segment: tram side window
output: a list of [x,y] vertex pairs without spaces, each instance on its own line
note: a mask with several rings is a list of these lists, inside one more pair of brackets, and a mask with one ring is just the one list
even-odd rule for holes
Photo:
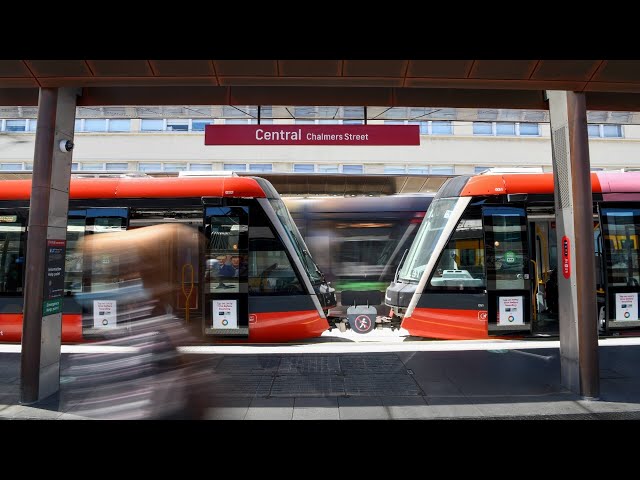
[[0,211],[0,294],[9,296],[22,294],[24,282],[25,249],[25,229],[27,220],[26,215],[15,211]]
[[120,259],[108,254],[95,255],[88,258],[79,246],[85,235],[120,231],[126,229],[127,210],[117,208],[111,209],[106,208],[102,209],[92,209],[70,210],[67,228],[67,241],[65,263],[65,295],[115,288],[115,284],[123,280],[119,265]]
[[596,260],[595,264],[596,270],[596,286],[597,290],[604,289],[604,274],[602,260],[603,253],[602,236],[600,222],[594,220],[594,251]]
[[601,211],[607,273],[609,286],[625,286],[636,287],[640,286],[639,247],[640,231],[640,208],[613,208],[603,207]]
[[526,213],[523,208],[515,207],[490,206],[484,208],[484,225],[487,260],[487,280],[488,288],[492,290],[528,289],[529,269],[530,259],[528,254]]
[[429,290],[475,290],[486,287],[485,274],[485,260],[482,221],[479,214],[475,215],[463,217],[457,225],[456,229],[443,252],[433,273],[429,285]]
[[[118,283],[128,280],[125,267],[132,263],[128,258],[125,265],[121,264],[120,254],[102,253],[98,255],[92,255],[89,264],[89,270],[85,272],[85,282],[89,288],[89,290],[94,292],[116,288]],[[109,212],[104,212],[104,216],[98,216],[91,218],[87,218],[86,231],[94,234],[109,233],[125,230],[126,218],[118,216],[108,216]]]
[[249,281],[249,291],[251,295],[289,295],[304,294],[304,289],[301,282],[292,265],[291,260],[280,238],[275,232],[263,210],[257,208],[252,210],[251,225],[249,232],[249,267],[248,271]]
[[293,268],[282,243],[273,233],[269,227],[254,227],[250,230],[249,249],[249,290],[252,295],[289,294],[302,294],[303,290],[300,282]]
[[67,228],[67,239],[65,263],[65,294],[78,293],[83,291],[82,279],[83,269],[83,263],[84,257],[82,251],[78,246],[85,234],[85,217],[81,218],[69,218]]

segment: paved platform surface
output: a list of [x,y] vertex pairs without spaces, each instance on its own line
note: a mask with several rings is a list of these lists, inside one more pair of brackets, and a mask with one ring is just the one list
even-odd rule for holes
[[[517,341],[413,341],[410,336],[396,335],[364,338],[328,335],[316,340],[299,344],[201,347],[185,347],[181,351],[196,364],[199,378],[206,378],[207,392],[201,400],[205,405],[203,419],[253,420],[270,419],[276,420],[426,419],[550,419],[611,420],[640,419],[640,339],[600,339],[600,398],[585,399],[566,390],[560,383],[559,342],[551,340]],[[1,345],[0,350],[0,419],[81,420],[105,418],[87,408],[93,396],[104,395],[104,391],[84,391],[81,397],[68,395],[77,379],[69,375],[70,360],[80,352],[87,352],[87,346],[62,346],[61,393],[32,405],[20,405],[20,360],[19,345]]]

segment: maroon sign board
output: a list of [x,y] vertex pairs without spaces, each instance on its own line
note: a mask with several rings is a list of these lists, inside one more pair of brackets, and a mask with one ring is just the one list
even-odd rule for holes
[[281,145],[295,146],[316,145],[341,146],[420,146],[419,125],[273,125],[268,125],[205,125],[205,145],[254,145],[258,146]]

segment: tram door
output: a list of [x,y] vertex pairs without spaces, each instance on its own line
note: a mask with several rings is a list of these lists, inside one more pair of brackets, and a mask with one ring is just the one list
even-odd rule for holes
[[538,333],[559,334],[558,302],[558,271],[556,222],[554,215],[546,215],[531,213],[529,217],[529,232],[531,248],[533,310],[534,330]]
[[248,302],[248,252],[249,206],[205,206],[204,286],[202,299],[203,323],[203,335],[229,336],[247,339],[249,333]]
[[[558,260],[556,223],[555,216],[551,214],[542,214],[535,212],[529,212],[529,237],[531,248],[532,285],[533,305],[533,332],[538,333],[559,334]],[[596,283],[596,293],[600,328],[604,328],[605,302],[605,287],[603,261],[603,239],[601,225],[598,218],[594,217],[593,229],[595,253]]]
[[525,209],[520,207],[487,206],[483,208],[483,226],[485,234],[486,278],[488,305],[488,329],[490,334],[497,335],[506,333],[531,331],[532,321],[531,269],[527,237],[527,219]]
[[606,283],[604,299],[599,303],[600,309],[600,324],[604,329],[606,334],[619,334],[620,330],[640,328],[640,309],[639,305],[640,291],[640,208],[639,204],[607,203],[600,205],[599,211],[602,227],[602,250],[605,267],[601,282]]

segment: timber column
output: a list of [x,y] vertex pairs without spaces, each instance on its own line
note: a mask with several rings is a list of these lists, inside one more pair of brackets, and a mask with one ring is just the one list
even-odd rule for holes
[[28,231],[24,296],[21,366],[21,403],[26,404],[37,402],[57,392],[60,384],[60,355],[65,266],[67,221],[76,103],[79,90],[74,88],[40,88],[39,96]]
[[563,386],[586,398],[595,399],[599,397],[599,375],[597,310],[593,221],[593,207],[585,94],[565,91],[548,91],[551,131],[558,255],[558,284],[560,332],[561,378]]

